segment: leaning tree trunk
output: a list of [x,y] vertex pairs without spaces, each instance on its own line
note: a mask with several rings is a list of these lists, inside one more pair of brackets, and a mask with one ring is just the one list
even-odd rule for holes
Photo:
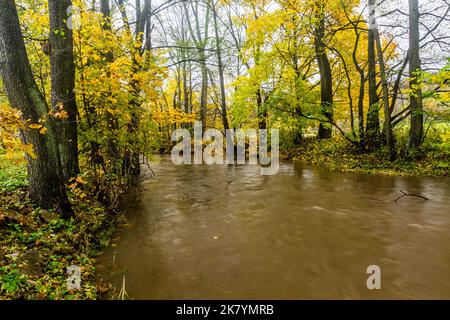
[[60,118],[57,122],[57,134],[59,138],[59,146],[63,176],[67,180],[79,174],[78,144],[77,131],[77,107],[75,93],[75,69],[73,49],[73,32],[68,26],[67,22],[68,16],[67,10],[72,4],[72,0],[49,0],[50,26],[50,39],[51,89],[51,104],[54,112],[59,112],[63,110],[67,113],[67,118]]
[[378,30],[379,29],[375,29],[375,35],[377,47],[378,58],[382,83],[383,96],[384,116],[385,120],[384,125],[384,129],[389,160],[392,161],[396,158],[395,150],[395,143],[392,128],[392,122],[389,102],[389,98],[388,85],[383,54],[380,36]]
[[[329,122],[333,122],[333,112],[332,108],[333,102],[332,79],[332,74],[329,60],[325,48],[325,44],[323,40],[325,35],[325,16],[322,8],[323,4],[317,4],[319,7],[318,21],[315,27],[315,42],[314,40],[316,59],[319,67],[321,91],[321,101],[322,113]],[[319,127],[318,138],[323,139],[331,138],[332,132],[332,126],[328,123],[321,122]]]
[[422,144],[423,130],[423,123],[424,119],[423,117],[422,94],[420,87],[419,79],[421,70],[421,64],[419,50],[420,35],[419,30],[419,15],[418,0],[409,0],[409,26],[410,30],[409,43],[409,61],[410,85],[411,124],[408,142],[408,149],[410,150],[418,147]]
[[26,129],[21,132],[21,136],[24,143],[33,145],[36,158],[27,156],[28,179],[31,199],[45,209],[57,208],[58,212],[65,218],[69,217],[73,214],[66,194],[64,182],[61,175],[61,169],[59,157],[59,151],[55,135],[53,118],[48,116],[48,108],[44,98],[39,91],[32,73],[21,31],[14,0],[0,0],[0,71],[6,93],[11,107],[19,109],[22,113],[23,120],[28,120],[32,123],[38,123],[40,119],[48,118],[45,125],[48,131],[43,135],[36,129]]

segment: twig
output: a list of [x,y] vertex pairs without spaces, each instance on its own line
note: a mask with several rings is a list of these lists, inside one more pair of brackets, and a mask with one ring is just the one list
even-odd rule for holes
[[396,202],[402,198],[406,196],[415,197],[417,197],[425,200],[429,200],[429,199],[423,196],[415,194],[410,194],[402,190],[399,191],[403,194],[401,196],[396,199],[395,198],[395,202]]
[[124,300],[129,297],[127,292],[126,291],[126,278],[124,273],[123,276],[122,287],[121,289],[118,296],[118,300]]
[[148,168],[151,172],[154,177],[156,176],[156,174],[149,164],[148,159],[145,161],[145,165],[146,164]]

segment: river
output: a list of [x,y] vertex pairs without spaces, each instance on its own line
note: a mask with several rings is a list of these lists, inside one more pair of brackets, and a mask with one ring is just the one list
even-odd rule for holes
[[[173,165],[168,157],[157,157],[150,164],[157,176],[144,175],[136,189],[123,204],[130,226],[120,231],[113,243],[99,259],[107,279],[120,288],[125,274],[127,294],[133,299],[402,299],[416,298],[450,299],[450,178],[398,177],[332,172],[320,168],[304,167],[289,163],[281,163],[279,174],[272,176],[261,176],[259,167],[247,165],[235,166]],[[375,264],[381,269],[381,290],[367,289],[367,267]],[[400,189],[429,198],[405,197],[395,201],[402,194]]]

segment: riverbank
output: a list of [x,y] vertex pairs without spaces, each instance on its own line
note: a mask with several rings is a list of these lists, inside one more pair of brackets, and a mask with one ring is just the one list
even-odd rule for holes
[[449,176],[450,168],[450,155],[437,148],[430,145],[424,146],[420,153],[413,157],[399,156],[396,160],[391,162],[386,160],[387,157],[383,150],[379,152],[371,153],[359,153],[355,147],[339,139],[318,141],[317,139],[305,139],[304,143],[299,146],[281,148],[280,153],[282,159],[289,160],[307,165],[319,166],[334,171],[387,175],[412,176]]
[[[119,226],[125,222],[124,215],[113,210],[109,210],[86,191],[87,182],[80,178],[74,180],[69,193],[75,216],[69,220],[61,220],[54,212],[40,209],[33,205],[27,197],[26,184],[26,167],[19,157],[8,158],[4,155],[0,155],[0,299],[97,299],[105,292],[110,289],[110,285],[101,279],[94,264],[101,249],[109,245],[111,236]],[[81,290],[68,290],[67,282],[68,276],[66,268],[73,265],[81,269]]]

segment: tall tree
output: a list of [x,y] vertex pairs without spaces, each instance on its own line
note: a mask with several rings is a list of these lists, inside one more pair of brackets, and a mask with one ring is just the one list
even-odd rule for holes
[[419,81],[421,69],[421,64],[419,51],[420,47],[419,18],[419,11],[418,0],[409,0],[409,50],[408,54],[409,60],[410,86],[411,125],[408,141],[408,149],[413,149],[418,147],[422,144],[423,130],[423,121],[424,119],[423,115],[422,94]]
[[[134,148],[129,148],[126,152],[125,158],[123,162],[123,170],[126,174],[130,173],[132,177],[136,177],[140,175],[141,171],[140,164],[140,158],[139,151],[132,149],[137,149],[136,136],[134,136],[128,143]],[[133,95],[129,103],[132,109],[131,116],[131,120],[127,125],[129,134],[133,134],[137,133],[139,125],[139,118],[136,110],[139,106],[139,102],[138,99],[141,91],[137,83],[134,79],[129,83],[133,90]],[[141,67],[136,56],[142,54],[143,52],[137,49],[142,46],[142,33],[140,30],[140,25],[135,30],[135,36],[134,34],[135,41],[129,44],[133,69],[134,73],[141,69]],[[117,0],[118,7],[121,14],[124,26],[127,33],[132,37],[132,31],[124,0]],[[136,16],[137,20],[141,16],[140,5],[136,9]],[[136,4],[141,3],[137,1]]]
[[218,16],[216,5],[214,0],[211,0],[211,4],[214,24],[215,33],[216,49],[217,58],[218,62],[219,76],[219,81],[221,97],[220,103],[221,105],[221,113],[224,129],[229,129],[229,124],[227,116],[226,94],[225,89],[224,68],[222,58],[222,50],[220,45],[219,30],[218,21],[217,14]]
[[[316,22],[314,30],[314,43],[316,58],[319,67],[321,94],[321,105],[322,109],[321,111],[328,121],[333,121],[333,102],[332,75],[330,63],[326,51],[326,46],[324,41],[325,33],[325,17],[324,0],[319,0],[315,2],[316,10]],[[323,139],[331,138],[332,132],[332,128],[330,124],[321,122],[319,127],[318,138]]]
[[49,116],[48,107],[45,100],[39,91],[33,75],[22,35],[16,7],[14,0],[0,0],[0,71],[6,93],[11,107],[19,109],[24,120],[36,124],[43,119],[47,119],[46,124],[47,132],[43,135],[39,130],[33,129],[22,130],[21,136],[24,143],[32,144],[36,158],[27,156],[27,164],[30,195],[31,199],[45,209],[57,208],[63,217],[69,217],[73,214],[66,194],[64,182],[62,178],[58,145],[55,132],[53,116]]
[[379,99],[377,91],[376,68],[376,62],[375,39],[376,35],[375,6],[375,0],[369,0],[369,20],[368,43],[367,51],[368,55],[368,80],[369,102],[369,107],[367,115],[366,130],[366,136],[367,148],[373,152],[379,144],[379,133],[380,129],[379,114]]
[[208,42],[209,32],[210,6],[208,5],[206,9],[204,27],[203,25],[204,33],[201,32],[201,28],[199,14],[199,4],[197,0],[194,5],[193,1],[190,4],[194,15],[195,27],[195,32],[189,15],[189,11],[185,1],[183,3],[184,9],[187,20],[190,33],[192,39],[198,51],[198,57],[200,65],[202,82],[201,88],[200,109],[200,113],[203,131],[206,127],[207,104],[208,94],[208,72],[206,62],[207,58],[206,53],[206,46]]
[[74,89],[75,89],[75,69],[73,49],[73,31],[69,28],[67,23],[68,17],[68,9],[72,4],[72,0],[49,0],[50,28],[50,35],[49,39],[50,47],[51,81],[51,104],[54,112],[61,112],[63,110],[68,116],[62,117],[57,121],[57,132],[59,139],[59,145],[63,175],[66,180],[77,175],[79,171],[77,127],[77,107]]
[[[104,19],[103,28],[106,32],[112,32],[111,23],[111,12],[109,0],[101,0],[100,5],[100,11]],[[115,159],[119,156],[119,152],[118,147],[116,141],[116,137],[109,137],[107,140],[107,150],[108,154],[111,159]],[[117,117],[113,113],[108,110],[107,113],[107,120],[112,130],[117,130],[118,128],[117,122],[118,124]],[[109,49],[105,54],[105,62],[108,64],[114,62],[114,57],[113,53]],[[93,151],[97,151],[93,147]],[[95,158],[95,156],[92,157]]]
[[392,129],[390,105],[389,104],[389,98],[388,85],[385,64],[384,62],[382,46],[379,32],[377,28],[375,28],[375,36],[377,47],[378,58],[382,83],[383,98],[384,116],[384,129],[389,160],[394,160],[396,155],[395,150],[394,138]]

